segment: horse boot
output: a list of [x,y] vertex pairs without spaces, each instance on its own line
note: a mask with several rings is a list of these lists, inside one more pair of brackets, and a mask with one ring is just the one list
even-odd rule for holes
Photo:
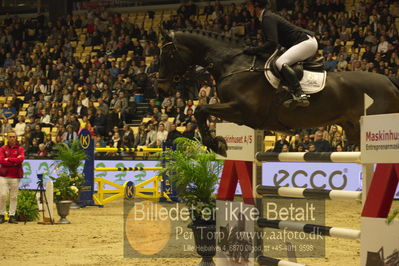
[[9,219],[8,223],[14,224],[18,224],[17,219],[16,220],[15,216],[10,216]]
[[308,107],[310,103],[306,95],[303,91],[301,87],[300,83],[294,70],[287,64],[283,64],[281,71],[281,73],[290,90],[292,94],[292,99],[290,99],[284,102],[283,105],[287,108],[300,106],[301,107]]

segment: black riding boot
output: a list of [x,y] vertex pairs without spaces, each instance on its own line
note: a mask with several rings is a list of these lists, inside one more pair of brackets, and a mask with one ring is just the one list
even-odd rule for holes
[[305,93],[303,92],[299,81],[295,72],[288,64],[284,64],[282,67],[281,72],[282,75],[289,88],[291,91],[293,98],[288,100],[284,102],[284,106],[288,108],[294,105],[295,108],[295,106],[306,107],[310,104]]
[[5,218],[4,215],[0,215],[0,224],[4,223],[5,222]]

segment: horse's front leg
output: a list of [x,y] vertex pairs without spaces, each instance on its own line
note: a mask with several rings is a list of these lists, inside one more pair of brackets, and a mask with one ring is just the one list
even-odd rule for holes
[[235,102],[229,102],[227,103],[216,104],[208,105],[199,105],[196,109],[194,114],[197,121],[200,133],[201,133],[203,144],[210,149],[219,154],[226,157],[227,155],[227,144],[223,137],[218,136],[214,138],[210,135],[209,129],[207,125],[207,120],[209,115],[213,115],[227,121],[241,124],[243,123],[239,109]]

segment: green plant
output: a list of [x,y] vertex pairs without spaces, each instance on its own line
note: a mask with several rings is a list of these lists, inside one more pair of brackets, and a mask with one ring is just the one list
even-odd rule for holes
[[74,140],[70,145],[63,143],[58,144],[53,148],[55,156],[54,157],[56,166],[59,168],[63,168],[67,170],[71,176],[76,176],[78,173],[78,169],[80,165],[80,162],[86,159],[86,155],[84,151],[80,148],[80,144],[79,140]]
[[176,150],[168,150],[163,153],[169,161],[159,174],[168,174],[172,183],[176,188],[178,195],[182,202],[186,204],[190,211],[193,224],[210,223],[214,223],[214,212],[216,205],[216,200],[214,196],[216,186],[219,180],[218,176],[220,173],[223,165],[222,161],[216,160],[216,154],[206,149],[199,141],[195,141],[184,138],[179,138],[175,140]]
[[19,191],[18,198],[17,208],[16,213],[16,217],[19,217],[26,221],[34,221],[38,219],[39,217],[39,211],[35,192],[33,191],[23,189]]
[[49,177],[53,180],[54,184],[54,196],[55,202],[58,202],[64,200],[74,200],[78,198],[79,194],[79,187],[83,184],[84,178],[83,179],[83,174],[77,174],[74,176],[71,175],[66,172],[60,172],[57,178],[53,177]]
[[84,178],[83,174],[77,172],[81,162],[86,159],[86,155],[84,151],[80,148],[80,144],[79,140],[75,140],[69,145],[64,143],[58,144],[54,147],[55,157],[54,156],[55,161],[54,163],[57,169],[58,176],[54,177],[50,176],[54,183],[54,196],[56,202],[63,200],[70,200],[77,199],[79,194],[79,187],[83,184]]

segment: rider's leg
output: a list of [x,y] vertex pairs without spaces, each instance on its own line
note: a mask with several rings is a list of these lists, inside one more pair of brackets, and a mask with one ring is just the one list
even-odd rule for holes
[[[298,105],[304,106],[308,106],[309,102],[306,96],[303,92],[298,79],[295,73],[290,66],[297,62],[302,61],[312,56],[317,52],[318,46],[317,41],[314,37],[310,37],[309,39],[298,44],[294,46],[289,49],[276,61],[276,65],[280,72],[290,88],[294,96],[294,101],[298,102]],[[290,105],[291,101],[284,104],[286,105]]]

